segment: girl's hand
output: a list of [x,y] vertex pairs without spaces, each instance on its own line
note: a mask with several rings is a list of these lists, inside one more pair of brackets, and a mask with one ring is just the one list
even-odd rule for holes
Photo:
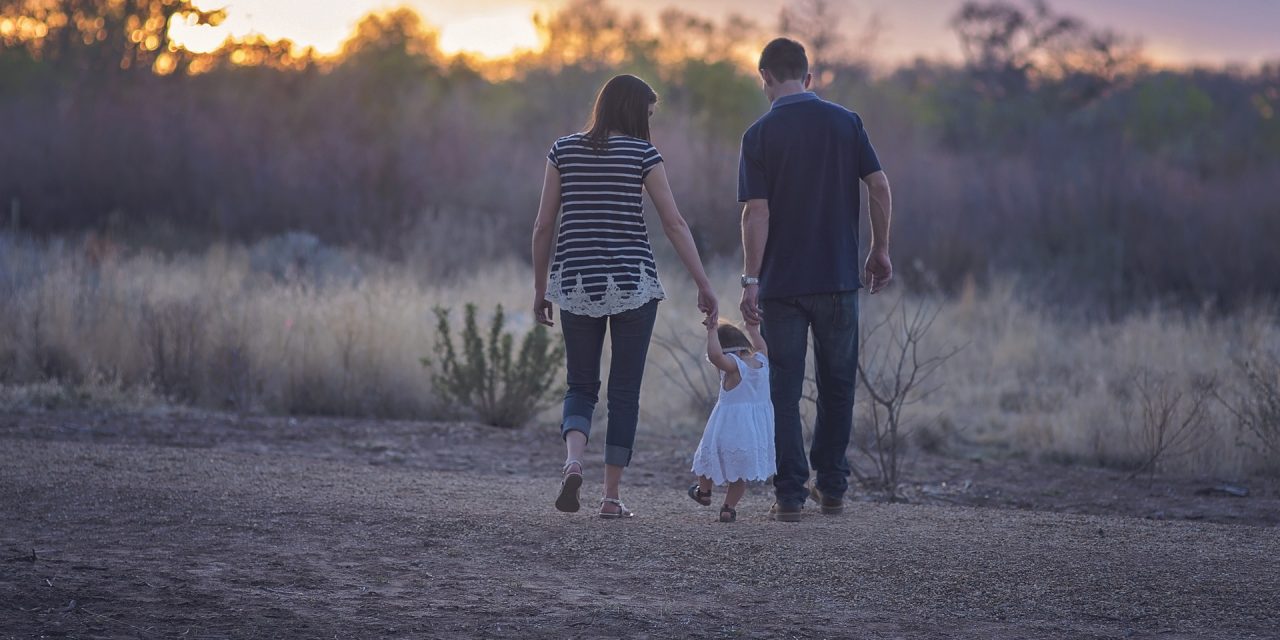
[[553,314],[554,312],[552,303],[544,298],[545,294],[541,292],[535,292],[535,298],[533,308],[534,320],[539,324],[550,327],[554,326]]
[[708,331],[715,331],[718,325],[718,321],[716,316],[709,315],[705,317],[702,323]]
[[714,293],[710,287],[701,288],[700,286],[698,296],[698,309],[706,315],[708,320],[718,318],[718,302]]

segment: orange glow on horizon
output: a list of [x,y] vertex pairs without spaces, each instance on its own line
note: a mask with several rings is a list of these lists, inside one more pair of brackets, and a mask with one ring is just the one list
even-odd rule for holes
[[[202,9],[226,8],[227,18],[218,26],[198,25],[192,16],[185,20],[175,17],[170,26],[170,38],[180,46],[195,53],[207,53],[217,50],[229,39],[240,41],[254,36],[273,40],[286,39],[293,43],[296,52],[311,48],[319,55],[325,56],[337,54],[342,44],[353,32],[358,21],[367,14],[392,10],[402,5],[420,14],[427,27],[438,32],[441,51],[448,55],[464,54],[477,59],[501,59],[540,48],[541,44],[533,20],[533,13],[541,1],[516,2],[486,11],[462,10],[450,5],[438,12],[424,2],[388,2],[376,0],[241,0],[235,1],[199,0],[195,3]],[[318,19],[299,19],[299,15],[314,16]]]
[[[176,44],[195,53],[211,53],[230,39],[237,41],[254,38],[270,41],[289,40],[297,55],[309,48],[321,58],[337,54],[359,20],[367,14],[405,7],[421,15],[426,26],[438,33],[441,52],[491,63],[507,61],[544,48],[532,19],[534,13],[555,11],[567,5],[565,0],[470,0],[464,3],[441,0],[193,0],[202,9],[226,9],[226,19],[218,26],[197,25],[194,19],[173,18],[169,33]],[[1144,56],[1154,67],[1169,68],[1227,64],[1233,60],[1246,64],[1257,64],[1276,57],[1273,45],[1248,44],[1233,48],[1231,39],[1203,28],[1189,34],[1183,25],[1201,16],[1187,0],[1179,11],[1184,17],[1165,20],[1156,25],[1137,24],[1141,9],[1113,7],[1102,0],[1083,1],[1079,7],[1061,3],[1066,14],[1075,10],[1092,25],[1110,26],[1144,41]],[[960,63],[962,52],[946,20],[962,0],[868,0],[869,5],[885,15],[885,29],[873,48],[866,53],[874,64],[894,66],[919,58]],[[625,15],[642,14],[655,26],[660,11],[673,6],[716,22],[733,12],[743,15],[770,32],[779,9],[790,0],[700,0],[696,2],[660,0],[644,7],[619,0],[604,1]],[[0,22],[0,33],[29,33],[34,26],[18,21]],[[850,9],[842,25],[855,33],[867,17]]]

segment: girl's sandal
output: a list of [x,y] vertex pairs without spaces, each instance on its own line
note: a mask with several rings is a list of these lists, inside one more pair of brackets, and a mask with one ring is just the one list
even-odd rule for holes
[[705,506],[711,506],[711,501],[712,491],[708,491],[704,493],[700,491],[698,485],[696,484],[690,486],[687,493],[689,497],[699,504]]
[[719,522],[736,522],[736,511],[734,508],[727,505],[723,505],[719,513]]
[[[625,505],[618,498],[601,498],[601,510],[598,517],[605,519],[619,519],[632,518],[635,514],[627,509]],[[607,512],[603,509],[605,504],[612,504],[617,506],[619,512]]]
[[[559,493],[555,502],[556,510],[572,513],[580,510],[580,491],[583,481],[581,461],[575,460],[568,460],[562,470],[563,478]],[[577,472],[571,472],[570,468],[577,464]]]

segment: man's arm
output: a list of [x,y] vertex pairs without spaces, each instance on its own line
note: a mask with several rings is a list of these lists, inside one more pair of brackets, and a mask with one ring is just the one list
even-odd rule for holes
[[893,269],[889,254],[891,221],[892,215],[892,199],[889,181],[884,171],[877,171],[862,178],[868,186],[869,198],[869,208],[872,237],[871,248],[865,264],[865,279],[871,293],[875,294],[884,289],[892,279]]
[[[763,260],[763,255],[768,236],[769,220],[770,213],[767,199],[751,199],[746,202],[742,216],[742,239],[744,250],[744,264],[743,275],[759,278]],[[758,303],[759,285],[744,286],[741,306],[742,315],[748,324],[759,324],[761,319]]]

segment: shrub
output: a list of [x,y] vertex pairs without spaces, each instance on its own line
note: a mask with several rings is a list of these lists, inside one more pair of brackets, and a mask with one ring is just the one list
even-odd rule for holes
[[166,397],[187,403],[196,399],[200,384],[199,375],[203,366],[201,349],[206,325],[202,317],[207,311],[195,298],[188,300],[167,300],[159,302],[144,302],[141,311],[141,325],[143,336],[150,358],[150,378],[157,390]]
[[1141,416],[1136,429],[1131,427],[1131,432],[1136,432],[1136,443],[1141,462],[1130,474],[1131,479],[1146,470],[1153,476],[1161,463],[1169,458],[1187,454],[1203,446],[1208,436],[1208,430],[1205,422],[1209,400],[1213,397],[1217,384],[1214,378],[1195,379],[1189,387],[1180,387],[1168,374],[1158,374],[1146,369],[1138,369],[1133,375],[1133,383],[1136,393]]
[[876,476],[865,476],[855,468],[853,472],[862,483],[878,485],[892,502],[901,498],[898,490],[902,467],[902,457],[908,438],[914,430],[909,419],[904,417],[904,409],[921,401],[941,388],[941,384],[931,384],[930,380],[944,364],[960,351],[959,347],[929,355],[922,353],[922,343],[938,317],[939,309],[922,302],[908,309],[908,302],[899,297],[882,319],[865,330],[860,337],[860,344],[870,346],[861,352],[858,367],[858,378],[866,392],[865,401],[868,429],[866,436],[858,445],[858,450],[874,464]]
[[1238,360],[1237,365],[1247,384],[1230,399],[1219,394],[1216,398],[1233,416],[1242,430],[1253,434],[1266,450],[1280,455],[1280,357],[1263,355],[1253,359]]
[[441,397],[475,413],[480,420],[489,425],[511,428],[522,426],[555,401],[561,392],[555,383],[564,355],[563,343],[553,340],[545,326],[537,325],[524,336],[519,352],[513,360],[514,335],[504,331],[505,315],[501,305],[497,306],[489,328],[487,340],[481,335],[476,318],[476,305],[467,304],[460,352],[455,348],[451,334],[448,309],[434,308],[437,319],[437,334],[434,349],[435,361],[423,357],[423,365],[433,369],[432,382]]

